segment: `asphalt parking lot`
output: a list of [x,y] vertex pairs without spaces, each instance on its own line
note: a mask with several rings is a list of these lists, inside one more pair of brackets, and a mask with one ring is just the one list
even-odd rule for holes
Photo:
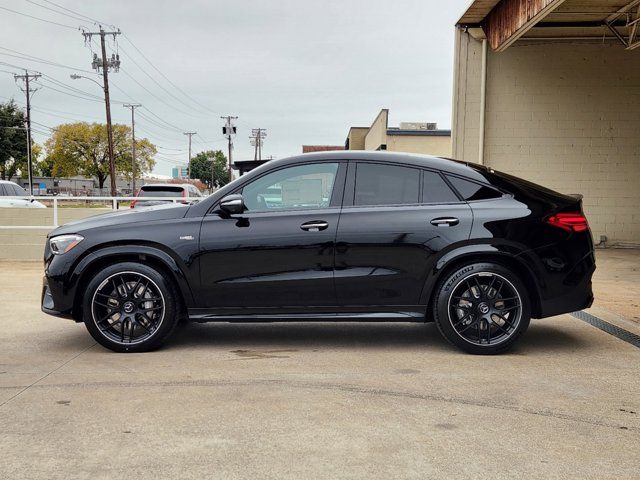
[[[215,324],[182,326],[173,342],[164,349],[148,354],[114,354],[95,344],[83,326],[44,315],[39,310],[40,263],[1,263],[0,322],[0,469],[4,478],[170,478],[527,478],[638,478],[640,474],[640,349],[568,315],[534,321],[522,342],[509,354],[492,357],[467,356],[444,343],[433,324]],[[601,270],[596,292],[607,282],[619,281]],[[637,310],[609,295],[610,305],[620,304],[637,315]],[[640,288],[634,281],[624,288],[625,292]]]

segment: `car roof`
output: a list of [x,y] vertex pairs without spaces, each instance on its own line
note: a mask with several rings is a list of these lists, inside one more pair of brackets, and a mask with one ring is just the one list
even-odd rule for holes
[[21,186],[19,185],[15,182],[7,180],[0,180],[0,184],[11,184]]
[[373,161],[395,163],[402,163],[415,166],[475,177],[473,170],[469,167],[467,163],[456,160],[441,157],[419,154],[399,152],[356,150],[345,150],[341,151],[331,151],[307,153],[276,160],[272,160],[258,168],[264,168],[266,164],[272,167],[279,164],[284,165],[292,163],[311,162],[322,160]]

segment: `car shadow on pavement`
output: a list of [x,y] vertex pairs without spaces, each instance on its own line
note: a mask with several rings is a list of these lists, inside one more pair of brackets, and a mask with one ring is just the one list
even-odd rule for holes
[[418,346],[428,348],[446,348],[446,342],[440,337],[434,324],[400,323],[349,323],[333,322],[311,323],[284,322],[282,323],[249,323],[231,324],[227,323],[189,324],[181,326],[168,346],[221,345],[230,347],[255,346],[281,346],[306,347],[313,346],[333,348],[337,347],[376,348],[381,346],[390,347],[405,347]]
[[[347,347],[362,348],[376,348],[383,347],[396,348],[417,347],[435,350],[457,350],[441,337],[434,323],[357,323],[323,322],[321,323],[245,323],[235,324],[225,323],[191,324],[181,325],[172,339],[165,348],[209,345],[241,348],[248,345],[255,346],[273,346],[343,348]],[[588,343],[573,333],[556,326],[532,323],[528,331],[512,351],[517,354],[521,354],[538,351],[568,350],[587,347]]]

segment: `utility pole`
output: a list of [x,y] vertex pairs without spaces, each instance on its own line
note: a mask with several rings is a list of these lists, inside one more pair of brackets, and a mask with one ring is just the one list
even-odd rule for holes
[[227,136],[228,144],[228,171],[229,183],[232,179],[232,157],[233,143],[232,136],[236,135],[237,128],[231,123],[239,118],[236,116],[223,116],[220,118],[226,121],[223,127],[223,135]]
[[82,32],[86,42],[91,42],[92,35],[100,35],[102,59],[94,53],[92,67],[98,72],[102,69],[107,124],[108,144],[109,166],[111,185],[111,196],[116,196],[117,192],[116,187],[116,180],[112,125],[111,121],[110,98],[109,93],[108,74],[110,67],[117,72],[120,66],[120,62],[119,55],[112,54],[111,58],[107,58],[106,51],[105,36],[112,35],[115,41],[116,35],[121,34],[120,30],[107,32],[100,25],[99,32]]
[[33,195],[33,179],[32,156],[32,141],[31,132],[30,101],[31,93],[37,91],[30,88],[30,80],[36,80],[42,76],[39,74],[29,74],[25,68],[25,75],[14,75],[15,81],[20,80],[24,81],[25,85],[24,91],[26,95],[26,111],[27,115],[26,122],[27,144],[27,163],[28,171],[29,189],[30,195]]
[[132,196],[136,195],[135,194],[136,186],[136,159],[135,120],[135,109],[142,106],[141,104],[124,104],[123,107],[132,109],[131,110],[132,139]]
[[252,133],[250,137],[249,137],[251,141],[251,145],[255,147],[254,159],[255,161],[262,160],[262,147],[263,141],[266,136],[266,130],[261,128],[255,128],[257,129],[252,129]]
[[192,136],[198,133],[196,132],[184,132],[184,135],[188,136],[189,140],[188,141],[188,178],[191,179],[191,155],[192,149],[191,151],[192,145]]

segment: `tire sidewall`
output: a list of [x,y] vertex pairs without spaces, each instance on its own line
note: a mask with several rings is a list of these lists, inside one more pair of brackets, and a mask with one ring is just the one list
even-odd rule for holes
[[[83,320],[88,331],[96,341],[108,349],[118,352],[145,352],[158,348],[174,330],[177,322],[177,314],[175,290],[165,277],[156,270],[146,265],[133,262],[125,262],[112,265],[101,270],[91,279],[83,295]],[[149,338],[134,344],[124,344],[114,341],[103,334],[94,321],[92,311],[92,301],[96,291],[103,281],[111,276],[123,272],[134,272],[144,275],[153,281],[160,290],[164,299],[164,317],[160,325]]]
[[[530,304],[529,293],[521,279],[509,269],[499,264],[490,262],[479,262],[466,265],[456,269],[445,275],[443,279],[437,286],[433,304],[433,312],[435,321],[440,332],[450,343],[470,353],[479,354],[493,354],[502,352],[509,349],[527,329],[530,321]],[[469,342],[461,337],[455,330],[451,322],[449,314],[449,300],[452,292],[469,276],[481,272],[495,273],[507,279],[517,291],[520,296],[522,307],[520,321],[515,331],[509,338],[497,344],[489,345],[479,345]]]

